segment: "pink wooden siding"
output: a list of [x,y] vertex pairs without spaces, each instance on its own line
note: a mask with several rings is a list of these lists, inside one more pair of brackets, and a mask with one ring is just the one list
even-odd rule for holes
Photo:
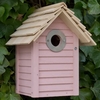
[[31,43],[30,45],[16,46],[16,56],[17,60],[16,58],[17,66],[16,67],[17,71],[16,76],[17,82],[16,91],[17,93],[26,95],[30,96],[31,94]]
[[[38,54],[39,66],[39,88],[38,86],[39,91],[39,95],[40,97],[57,96],[65,96],[74,95],[75,93],[75,89],[78,90],[78,85],[76,89],[75,86],[76,84],[75,79],[76,79],[77,82],[79,80],[75,78],[77,78],[78,78],[76,74],[78,71],[75,71],[75,67],[78,70],[78,64],[76,63],[74,63],[74,61],[79,62],[75,60],[73,60],[78,58],[79,57],[75,55],[75,51],[78,55],[77,51],[79,50],[74,51],[75,45],[78,46],[78,40],[76,36],[72,33],[60,19],[61,18],[57,18],[44,33],[40,36],[38,40],[39,42],[38,48],[39,52]],[[49,49],[46,44],[46,37],[48,33],[48,32],[53,29],[59,29],[63,32],[66,37],[66,45],[64,49],[60,52],[53,52],[50,50]],[[75,85],[74,83],[75,81]]]
[[[57,18],[43,34],[39,37],[37,41],[32,43],[28,45],[18,46],[16,46],[16,63],[16,77],[17,83],[16,88],[16,92],[20,94],[30,96],[35,98],[40,97],[45,97],[62,96],[66,96],[77,95],[78,93],[78,86],[79,88],[78,80],[79,76],[78,71],[79,70],[78,65],[78,45],[78,39],[60,19],[61,18]],[[53,29],[59,29],[63,32],[66,37],[66,45],[64,49],[62,51],[58,52],[53,52],[47,47],[46,42],[46,37],[48,33],[48,32]],[[77,50],[75,50],[75,47],[77,47]]]

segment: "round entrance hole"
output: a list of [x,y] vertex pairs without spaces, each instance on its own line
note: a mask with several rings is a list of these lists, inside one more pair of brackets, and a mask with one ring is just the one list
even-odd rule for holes
[[53,35],[51,39],[51,42],[53,46],[58,46],[60,42],[60,37],[56,35]]
[[63,50],[63,49],[66,45],[66,38],[64,34],[62,34],[64,33],[59,30],[51,30],[47,35],[46,39],[46,43],[49,49],[54,52],[59,52]]

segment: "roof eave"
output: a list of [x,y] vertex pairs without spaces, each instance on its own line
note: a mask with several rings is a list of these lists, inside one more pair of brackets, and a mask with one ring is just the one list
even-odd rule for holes
[[90,46],[91,45],[96,45],[96,44],[92,38],[91,38],[89,33],[86,33],[81,30],[77,24],[76,26],[76,24],[71,17],[67,14],[65,10],[62,10],[62,15],[61,13],[60,17],[63,21],[69,28],[74,34],[75,32],[75,34],[79,39],[82,45],[84,44],[85,46],[86,44]]

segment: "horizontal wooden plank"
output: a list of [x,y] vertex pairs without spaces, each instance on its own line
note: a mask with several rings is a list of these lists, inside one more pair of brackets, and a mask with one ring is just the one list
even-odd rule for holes
[[52,23],[56,23],[59,22],[57,23],[61,22],[63,23],[63,22],[60,18],[59,16],[57,19],[56,17],[56,20]]
[[41,15],[48,14],[52,13],[60,9],[58,8],[50,8],[52,9],[48,9],[41,12],[36,12],[32,14],[29,16],[28,15],[29,18],[32,17]]
[[[48,20],[47,18],[47,20],[37,21],[33,23],[27,23],[22,25],[18,28],[16,29],[19,30],[29,28],[39,27],[44,26],[47,24]],[[38,31],[39,31],[39,30],[38,29]]]
[[56,91],[59,90],[57,91],[64,90],[72,90],[73,88],[73,84],[64,84],[66,85],[62,84],[64,85],[47,85],[39,86],[39,91]]
[[45,14],[47,15],[43,15],[34,17],[29,18],[22,23],[26,23],[38,21],[48,19],[52,19],[54,16],[54,14]]
[[73,83],[73,77],[66,77],[62,78],[41,78],[39,79],[39,83],[40,85],[47,84],[60,84],[69,83]]
[[73,37],[66,37],[66,43],[73,43]]
[[31,96],[31,93],[28,93],[20,91],[16,93],[23,95],[30,96]]
[[22,72],[27,73],[31,72],[31,66],[25,66],[27,67],[23,66],[19,66],[19,71]]
[[[71,36],[72,37],[74,33],[72,33],[69,29],[65,30],[67,29],[60,29],[61,33],[62,31],[66,37],[70,37]],[[41,36],[47,36],[47,35],[51,30],[52,29],[48,29],[45,31],[44,32]]]
[[[73,43],[73,37],[66,37],[66,43]],[[39,38],[39,42],[47,43],[46,42],[46,37],[44,36],[42,36]]]
[[6,44],[7,45],[21,45],[30,44],[34,38],[36,36],[25,36],[23,37],[14,37],[9,40]]
[[19,84],[17,85],[29,86],[31,87],[31,81],[25,80],[23,80],[19,79]]
[[31,60],[19,60],[19,66],[31,66]]
[[55,71],[58,70],[56,71],[67,70],[72,70],[73,68],[73,64],[40,64],[39,66],[39,70],[42,71],[50,71],[51,70]]
[[18,48],[24,48],[22,49],[31,48],[31,44],[26,44],[28,45],[18,45]]
[[73,57],[58,57],[60,58],[56,57],[46,57],[48,58],[44,57],[46,58],[39,58],[39,62],[40,64],[43,63],[55,63],[53,64],[58,63],[62,63],[60,64],[67,63],[73,63]]
[[31,88],[19,86],[19,91],[22,92],[28,93],[31,94]]
[[31,74],[29,73],[19,73],[19,79],[26,80],[31,80]]
[[19,83],[19,86],[24,87],[31,88],[31,86],[20,85]]
[[[42,50],[48,50],[49,49],[46,44],[42,43],[39,44],[39,49]],[[66,44],[65,48],[63,49],[66,50],[73,50],[74,48],[73,44]]]
[[26,59],[27,61],[27,59],[31,60],[31,53],[19,53],[19,59]]
[[63,2],[59,2],[61,3],[58,3],[46,6],[36,9],[35,11],[37,12],[41,11],[39,12],[49,9],[54,8],[58,8],[63,6],[67,7],[65,3]]
[[27,49],[21,48],[19,50],[19,54],[22,53],[31,53],[31,49],[27,47]]
[[73,75],[73,71],[65,71],[67,70],[63,71],[65,70],[61,71],[54,71],[50,70],[52,71],[40,71],[39,74],[40,79],[41,77],[45,78],[52,77],[72,77]]
[[61,96],[69,96],[73,95],[73,90],[62,90],[64,91],[58,90],[60,91],[51,91],[47,92],[49,91],[41,92],[39,93],[40,97],[53,97],[58,96],[56,97]]
[[49,26],[48,29],[70,29],[62,22],[56,22],[58,23],[54,23]]
[[20,30],[15,31],[11,36],[10,34],[11,37],[22,36],[33,35],[37,33],[41,28],[42,27],[33,27],[35,28],[31,28]]
[[16,46],[18,47],[20,51],[26,49],[24,50],[28,49],[26,50],[31,50],[31,46],[33,45],[29,44],[26,44],[28,45],[20,45]]
[[66,57],[73,56],[73,51],[66,51],[56,52],[56,53],[49,50],[40,50],[39,52],[39,56],[42,57],[55,57],[53,56],[58,57]]

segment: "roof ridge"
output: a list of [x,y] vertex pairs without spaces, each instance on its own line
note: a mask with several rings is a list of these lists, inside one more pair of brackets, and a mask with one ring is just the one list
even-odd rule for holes
[[59,2],[61,3],[58,3],[46,6],[36,9],[35,12],[37,12],[49,9],[55,7],[55,8],[63,5],[63,6],[67,7],[67,5],[63,2]]

